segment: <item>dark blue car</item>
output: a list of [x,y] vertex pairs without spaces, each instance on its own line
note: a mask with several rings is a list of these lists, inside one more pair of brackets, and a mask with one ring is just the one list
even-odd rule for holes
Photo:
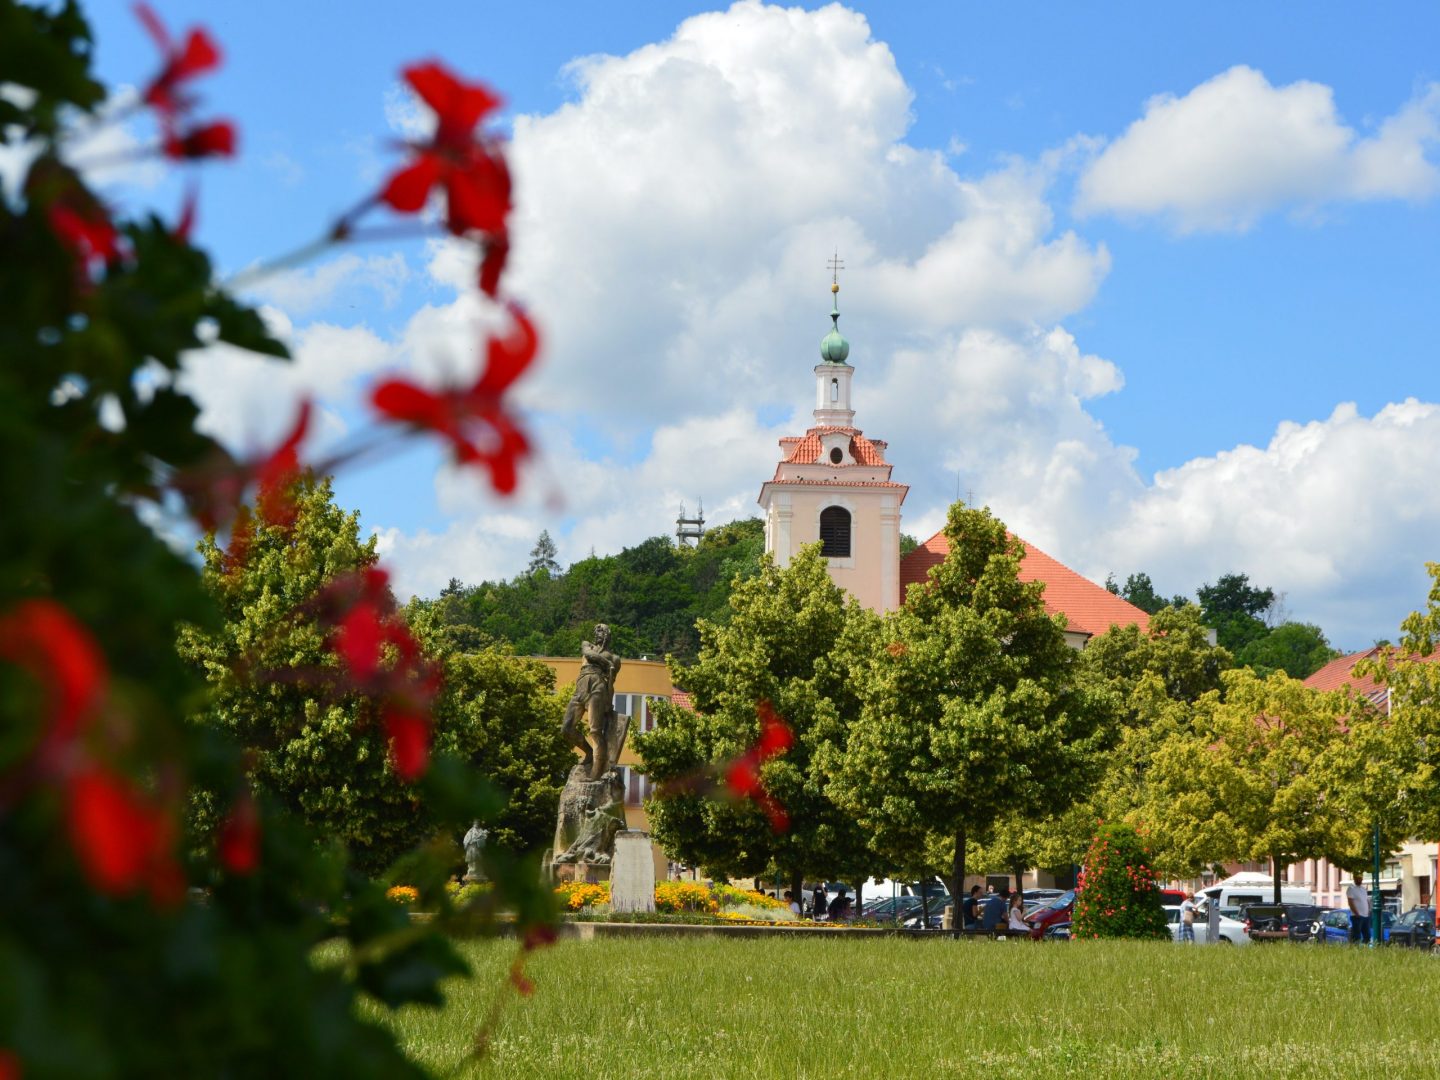
[[[1321,931],[1315,939],[1321,943],[1349,943],[1351,934],[1351,915],[1347,910],[1331,909],[1322,913],[1321,922]],[[1391,926],[1394,922],[1394,916],[1387,911],[1382,914],[1382,942],[1389,942]]]

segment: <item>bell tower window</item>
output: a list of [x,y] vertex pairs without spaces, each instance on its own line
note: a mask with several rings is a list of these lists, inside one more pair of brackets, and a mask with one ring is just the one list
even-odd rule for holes
[[830,394],[830,399],[833,403],[839,400],[839,390],[838,379],[832,377],[831,381]]
[[848,558],[851,554],[851,514],[841,507],[831,506],[823,510],[820,515],[820,538],[822,542],[822,556],[829,558]]

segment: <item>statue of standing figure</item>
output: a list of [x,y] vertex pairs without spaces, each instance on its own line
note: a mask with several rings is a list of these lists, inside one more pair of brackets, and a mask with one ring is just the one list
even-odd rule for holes
[[487,880],[481,864],[489,832],[481,827],[477,819],[463,838],[464,853],[467,865],[467,871],[464,878],[465,882],[479,882]]
[[[611,728],[615,723],[613,704],[615,678],[621,667],[620,657],[609,650],[610,632],[608,625],[601,623],[594,628],[595,642],[583,641],[581,651],[583,661],[572,697],[566,708],[562,729],[565,739],[584,753],[584,764],[591,780],[599,780],[615,762],[610,759]],[[583,714],[585,722],[584,730],[579,725]]]

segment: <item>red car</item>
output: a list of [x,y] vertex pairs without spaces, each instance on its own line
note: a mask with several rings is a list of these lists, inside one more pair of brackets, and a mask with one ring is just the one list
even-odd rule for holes
[[1071,921],[1075,895],[1074,890],[1068,890],[1059,896],[1037,907],[1024,918],[1030,929],[1031,940],[1040,940],[1050,926]]

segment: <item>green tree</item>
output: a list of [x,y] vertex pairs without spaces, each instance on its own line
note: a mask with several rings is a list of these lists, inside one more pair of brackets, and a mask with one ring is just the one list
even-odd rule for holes
[[1440,837],[1440,651],[1440,563],[1426,563],[1431,582],[1426,609],[1413,612],[1401,624],[1401,644],[1397,647],[1385,647],[1377,657],[1356,664],[1355,675],[1371,677],[1387,689],[1386,708],[1359,713],[1365,722],[1352,725],[1358,743],[1351,762],[1356,772],[1355,816],[1361,828],[1375,822],[1400,828],[1402,839],[1407,836]]
[[509,645],[495,644],[479,650],[460,651],[450,647],[434,617],[423,614],[413,618],[410,625],[423,647],[442,662],[443,688],[433,711],[436,749],[456,756],[493,784],[504,800],[487,821],[490,846],[518,855],[543,850],[553,839],[560,790],[576,758],[560,733],[567,696],[556,689],[553,671],[540,661],[517,658]]
[[1343,800],[1332,788],[1336,762],[1345,754],[1344,718],[1352,705],[1344,695],[1313,690],[1279,673],[1262,680],[1243,667],[1224,674],[1224,696],[1212,690],[1196,702],[1192,730],[1171,733],[1154,753],[1148,771],[1146,817],[1152,825],[1157,845],[1166,848],[1166,863],[1196,871],[1206,864],[1230,860],[1270,860],[1275,871],[1275,899],[1278,903],[1282,870],[1295,860],[1324,857],[1342,862],[1351,843]]
[[1073,917],[1073,935],[1077,938],[1130,938],[1170,940],[1170,931],[1162,908],[1148,841],[1129,824],[1107,823],[1099,826],[1087,851],[1076,895]]
[[[1164,607],[1151,618],[1147,631],[1135,626],[1117,627],[1091,640],[1080,656],[1081,676],[1096,692],[1111,695],[1117,720],[1113,746],[1105,756],[1102,775],[1082,814],[1063,819],[1070,829],[1064,836],[1075,859],[1088,842],[1096,820],[1143,823],[1149,800],[1149,769],[1154,752],[1168,737],[1193,730],[1193,705],[1203,694],[1221,691],[1223,674],[1234,663],[1231,654],[1221,646],[1211,646],[1198,606],[1189,604],[1179,607]],[[1169,871],[1163,846],[1155,852],[1156,864]]]
[[542,571],[549,576],[553,576],[559,572],[560,568],[556,557],[558,553],[556,545],[547,530],[542,530],[533,549],[530,554],[530,559],[527,569],[527,574],[534,575]]
[[1060,621],[1047,615],[1041,600],[1042,584],[1018,580],[1021,547],[988,511],[951,507],[945,529],[950,551],[925,584],[912,586],[903,607],[885,617],[877,647],[855,653],[852,678],[863,699],[844,757],[836,761],[830,791],[874,838],[873,844],[891,866],[921,870],[938,850],[949,851],[953,893],[958,895],[964,880],[967,842],[986,840],[997,821],[1009,814],[1058,813],[1084,793],[1108,734],[1103,703],[1076,681],[1078,656],[1065,642]]
[[[672,662],[673,679],[693,696],[694,711],[661,704],[653,731],[635,739],[644,770],[658,784],[676,789],[648,805],[655,836],[673,858],[731,876],[754,873],[777,866],[798,894],[804,877],[850,873],[869,859],[865,835],[854,820],[827,797],[821,760],[843,750],[848,730],[859,710],[857,689],[849,678],[848,653],[872,643],[874,616],[847,598],[831,579],[817,544],[802,549],[783,570],[766,557],[758,576],[738,583],[732,594],[726,623],[700,622],[701,649],[694,665]],[[794,733],[795,746],[762,766],[765,790],[783,806],[789,817],[789,829],[777,832],[757,804],[711,798],[685,788],[715,762],[735,759],[756,743],[759,733],[757,704],[768,700]]]
[[1273,608],[1276,598],[1273,589],[1250,586],[1248,575],[1231,573],[1220,576],[1214,585],[1207,583],[1197,588],[1197,595],[1207,624],[1216,630],[1218,643],[1235,652],[1266,635],[1268,628],[1263,616]]
[[[438,822],[409,786],[398,782],[388,757],[386,736],[372,701],[362,693],[334,694],[329,678],[339,670],[329,628],[320,620],[317,599],[328,583],[376,564],[374,537],[361,540],[357,513],[346,513],[334,505],[330,481],[306,478],[294,488],[295,520],[288,529],[257,522],[246,545],[225,550],[211,536],[202,541],[203,577],[225,620],[217,632],[184,626],[179,635],[179,654],[204,673],[213,690],[203,718],[252,753],[254,783],[322,835],[347,846],[356,865],[376,874],[434,831]],[[518,850],[541,845],[547,835],[538,822],[553,817],[563,772],[572,762],[560,736],[549,669],[494,650],[471,654],[453,653],[430,612],[415,627],[423,646],[443,664],[444,685],[433,713],[435,751],[458,754],[512,795],[492,824],[497,846]],[[247,676],[257,670],[268,674],[262,685]]]
[[1302,680],[1341,654],[1330,646],[1323,631],[1316,625],[1286,621],[1240,648],[1236,656],[1238,662],[1250,668],[1262,677],[1277,671],[1282,671],[1291,677]]

